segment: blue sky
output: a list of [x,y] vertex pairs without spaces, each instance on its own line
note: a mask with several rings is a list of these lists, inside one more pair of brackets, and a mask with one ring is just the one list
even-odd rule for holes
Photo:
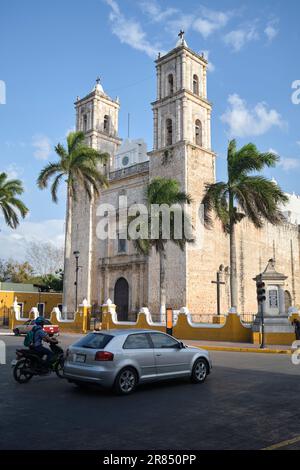
[[158,51],[168,51],[174,47],[179,29],[185,29],[188,46],[198,52],[205,51],[210,61],[210,71],[208,75],[208,97],[213,103],[212,128],[212,147],[218,153],[217,178],[224,179],[226,146],[230,136],[236,137],[240,145],[253,140],[261,150],[273,149],[282,157],[279,167],[266,173],[269,177],[274,176],[286,191],[300,193],[298,186],[300,171],[300,105],[292,104],[292,83],[300,77],[298,55],[300,6],[297,0],[198,1],[132,0],[53,0],[49,2],[37,0],[5,0],[1,2],[0,57],[0,79],[6,83],[6,104],[0,104],[0,146],[1,170],[24,181],[25,190],[24,199],[31,213],[15,232],[5,228],[1,219],[0,246],[0,257],[13,256],[22,258],[28,240],[46,239],[61,244],[65,204],[63,191],[58,205],[53,204],[48,191],[41,191],[36,188],[35,180],[41,168],[50,160],[54,160],[53,145],[64,140],[66,134],[74,125],[74,101],[77,95],[83,96],[90,91],[97,76],[101,76],[103,88],[112,97],[119,96],[121,101],[120,122],[120,137],[127,137],[127,113],[131,114],[131,138],[143,137],[147,141],[149,151],[152,146],[152,115],[150,102],[154,100],[156,86],[154,60]]

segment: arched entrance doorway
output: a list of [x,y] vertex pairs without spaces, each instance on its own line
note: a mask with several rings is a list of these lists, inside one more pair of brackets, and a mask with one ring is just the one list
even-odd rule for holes
[[114,302],[116,306],[117,316],[118,314],[118,320],[123,321],[127,321],[128,319],[129,296],[129,285],[126,279],[122,277],[121,276],[116,282],[114,289]]

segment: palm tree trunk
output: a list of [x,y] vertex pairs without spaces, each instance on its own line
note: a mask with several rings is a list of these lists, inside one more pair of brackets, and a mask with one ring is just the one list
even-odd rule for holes
[[160,264],[160,321],[164,321],[166,317],[166,255],[165,250],[160,250],[159,252]]
[[72,224],[72,200],[69,183],[67,189],[66,212],[65,239],[64,267],[63,288],[63,302],[64,308],[70,309],[70,298],[70,294],[67,289],[70,288],[70,282],[71,248]]
[[237,271],[236,248],[235,223],[231,223],[230,226],[230,281],[231,303],[231,307],[237,309],[238,301],[237,277]]

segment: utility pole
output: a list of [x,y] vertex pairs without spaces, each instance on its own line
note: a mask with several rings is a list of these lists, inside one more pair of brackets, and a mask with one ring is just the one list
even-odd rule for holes
[[217,271],[216,276],[216,281],[211,281],[211,283],[216,284],[217,288],[217,315],[219,315],[221,314],[220,303],[220,287],[223,283],[224,286],[225,282],[223,281],[221,281],[221,275],[220,271]]

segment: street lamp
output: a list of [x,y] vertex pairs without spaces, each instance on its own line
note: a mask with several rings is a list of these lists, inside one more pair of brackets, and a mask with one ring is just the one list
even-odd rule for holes
[[73,253],[75,257],[76,264],[75,271],[75,280],[76,278],[74,285],[75,283],[75,313],[77,312],[78,300],[78,281],[79,263],[79,256],[80,252],[78,251],[74,251]]

